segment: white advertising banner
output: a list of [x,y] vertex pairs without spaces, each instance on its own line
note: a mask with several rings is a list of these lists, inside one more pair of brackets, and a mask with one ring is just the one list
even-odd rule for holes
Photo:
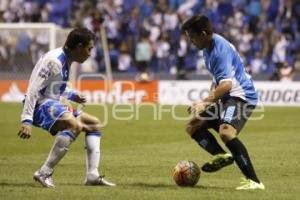
[[[210,81],[153,81],[149,83],[141,83],[134,81],[118,81],[114,82],[113,90],[107,92],[103,89],[104,85],[104,81],[94,80],[83,80],[80,89],[87,98],[89,103],[99,103],[104,102],[113,103],[131,103],[138,104],[142,102],[147,102],[174,105],[188,105],[195,101],[199,101],[208,96],[211,83]],[[284,82],[254,81],[261,104],[268,106],[300,106],[300,82],[292,82],[288,83]],[[28,80],[10,81],[4,80],[0,81],[0,101],[7,102],[21,102],[24,97],[24,94],[27,88]]]
[[[161,104],[181,104],[186,105],[190,104],[195,101],[198,101],[208,96],[211,82],[209,81],[159,81],[158,89],[159,97],[158,102]],[[261,104],[268,106],[300,106],[300,82],[293,82],[289,83],[281,82],[255,81],[255,85]]]
[[256,89],[260,100],[263,105],[278,106],[300,106],[300,82],[280,82],[260,81],[256,81],[255,84]]
[[211,83],[210,81],[159,81],[158,86],[158,94],[159,100],[157,101],[161,104],[171,104],[169,105],[179,104],[186,105],[190,104],[195,101],[198,101],[208,96]]

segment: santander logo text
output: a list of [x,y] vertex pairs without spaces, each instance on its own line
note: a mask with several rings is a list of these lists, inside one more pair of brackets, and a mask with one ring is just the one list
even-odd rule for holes
[[126,82],[120,81],[118,81],[113,83],[111,90],[104,89],[104,88],[100,89],[90,90],[82,90],[81,88],[81,92],[86,98],[88,103],[116,103],[125,104],[129,103],[138,104],[144,101],[142,99],[146,99],[148,95],[147,91],[143,89],[137,89],[135,84],[133,82],[125,81]]

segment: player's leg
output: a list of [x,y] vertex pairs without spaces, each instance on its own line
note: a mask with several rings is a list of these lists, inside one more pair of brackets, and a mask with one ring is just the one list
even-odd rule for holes
[[190,120],[186,126],[186,131],[191,137],[193,139],[198,143],[198,145],[204,149],[212,155],[222,154],[226,153],[222,147],[219,144],[216,139],[213,135],[208,129],[207,122],[198,118],[192,118],[194,119]]
[[75,140],[82,130],[82,126],[70,112],[66,112],[56,121],[51,130],[54,132],[61,132],[56,138],[53,146],[48,157],[48,158],[43,166],[43,167],[53,169],[61,159],[66,153],[68,150],[68,148]]
[[241,187],[237,187],[237,189],[264,189],[263,185],[258,178],[256,174],[250,158],[247,150],[243,143],[236,137],[236,133],[237,133],[236,129],[232,126],[228,124],[222,124],[220,127],[220,135],[222,139],[228,148],[231,152],[235,161],[242,172],[246,178],[246,180],[241,182]]
[[100,124],[99,120],[95,117],[83,112],[80,115],[77,119],[81,122],[83,126],[83,130],[86,134],[85,135],[85,146],[87,158],[87,177],[89,176],[93,176],[98,177],[99,175],[98,169],[100,160],[100,148],[101,134],[99,128],[100,130]]
[[213,172],[217,171],[222,168],[233,163],[233,159],[231,155],[226,152],[219,144],[213,134],[207,129],[212,128],[218,131],[219,127],[218,106],[217,104],[212,106],[205,112],[200,115],[200,117],[194,118],[187,124],[186,129],[187,133],[204,149],[212,155],[214,155],[213,159],[203,165],[201,169],[206,172]]
[[40,125],[43,128],[49,131],[53,134],[55,134],[60,131],[61,132],[56,138],[48,156],[48,157],[43,165],[40,170],[36,171],[34,174],[34,179],[40,182],[43,186],[48,187],[54,187],[53,181],[51,177],[53,173],[54,168],[64,156],[67,152],[70,145],[76,138],[80,133],[82,129],[81,125],[71,113],[67,111],[66,107],[65,107],[58,102],[54,101],[50,101],[49,103],[40,106],[40,112],[36,112],[36,118],[41,118]]
[[101,136],[100,127],[100,121],[96,117],[89,114],[82,112],[77,119],[82,125],[83,129],[83,131],[86,133],[85,138],[85,146],[87,158],[86,156],[87,173],[85,181],[86,185],[100,185],[115,186],[115,184],[109,182],[102,177],[100,175],[98,170],[100,163],[100,158],[101,154],[100,147]]
[[[258,178],[256,174],[250,158],[247,150],[243,143],[237,138],[237,135],[241,130],[245,123],[246,123],[247,119],[251,114],[253,108],[249,108],[244,102],[234,99],[226,103],[224,107],[224,115],[222,119],[221,118],[222,123],[220,126],[219,133],[222,140],[226,145],[232,154],[235,161],[239,167],[242,172],[248,180],[246,184],[248,188],[249,187],[253,187],[247,189],[264,189],[263,185]],[[246,189],[244,181],[242,186],[244,187],[236,189]]]

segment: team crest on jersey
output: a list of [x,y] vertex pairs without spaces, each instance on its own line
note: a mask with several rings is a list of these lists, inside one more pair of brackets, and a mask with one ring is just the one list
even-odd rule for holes
[[39,72],[38,74],[41,78],[48,79],[48,78],[50,75],[50,71],[48,69],[44,68],[42,68]]
[[48,61],[47,65],[46,65],[49,70],[51,70],[54,75],[56,75],[60,73],[60,68],[58,64],[56,62],[52,61]]
[[64,78],[67,78],[68,77],[68,73],[67,69],[64,73]]

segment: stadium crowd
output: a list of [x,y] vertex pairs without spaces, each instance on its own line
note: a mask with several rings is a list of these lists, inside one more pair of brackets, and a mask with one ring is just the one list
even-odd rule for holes
[[[64,28],[79,26],[85,26],[99,35],[101,22],[106,28],[110,58],[113,71],[126,72],[147,71],[177,74],[177,79],[185,79],[185,71],[194,71],[198,73],[205,73],[203,57],[187,40],[181,32],[181,23],[195,13],[205,13],[212,21],[216,32],[224,36],[236,46],[243,57],[249,71],[253,74],[269,74],[271,80],[291,80],[294,71],[300,72],[300,0],[91,0],[87,1],[73,0],[0,0],[0,22],[52,22]],[[20,58],[28,56],[27,51],[34,51],[38,48],[44,49],[48,41],[46,37],[33,38],[23,33],[16,39],[14,51],[9,51],[11,44],[0,33],[0,62],[9,65],[16,65],[10,55]],[[100,42],[94,50],[92,58],[82,70],[90,72],[100,72],[105,70]],[[34,57],[30,52],[33,61],[22,63],[22,65],[26,64],[33,67]]]

